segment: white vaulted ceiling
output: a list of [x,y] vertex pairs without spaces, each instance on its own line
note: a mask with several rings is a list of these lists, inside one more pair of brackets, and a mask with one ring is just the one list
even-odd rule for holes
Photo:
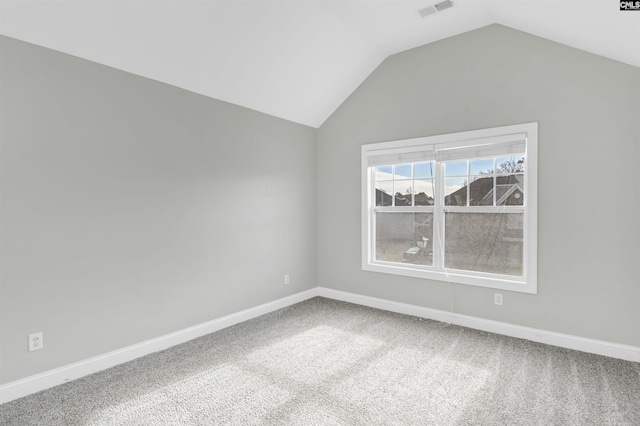
[[370,73],[389,55],[490,24],[497,23],[636,66],[640,67],[640,12],[620,11],[618,0],[454,0],[454,8],[423,18],[417,11],[442,0],[172,0],[0,0],[0,34],[53,49],[306,125],[318,128]]

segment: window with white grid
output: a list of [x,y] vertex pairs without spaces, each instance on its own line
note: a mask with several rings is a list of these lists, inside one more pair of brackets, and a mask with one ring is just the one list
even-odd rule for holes
[[406,140],[362,145],[362,268],[368,271],[388,273],[532,293],[537,293],[536,268],[537,122],[510,126]]

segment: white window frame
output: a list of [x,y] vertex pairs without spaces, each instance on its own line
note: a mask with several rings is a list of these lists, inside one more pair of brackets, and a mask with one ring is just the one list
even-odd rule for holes
[[[537,294],[537,176],[538,122],[520,124],[419,138],[361,145],[362,167],[362,270],[429,279],[533,294]],[[436,154],[454,149],[467,150],[490,150],[497,146],[498,156],[508,155],[508,151],[501,151],[511,141],[525,144],[524,190],[524,204],[512,210],[524,213],[523,232],[523,273],[521,277],[444,268],[443,252],[444,228],[444,212],[461,211],[468,213],[479,212],[487,208],[483,206],[464,207],[444,206],[444,178],[443,161],[436,160]],[[380,261],[374,259],[375,247],[375,211],[386,211],[375,205],[374,164],[385,165],[419,162],[423,158],[435,160],[434,206],[392,207],[394,212],[433,212],[433,266]],[[503,212],[509,212],[510,206],[504,206]]]

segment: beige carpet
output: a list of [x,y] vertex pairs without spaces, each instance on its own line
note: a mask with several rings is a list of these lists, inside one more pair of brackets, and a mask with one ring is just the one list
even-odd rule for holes
[[0,424],[7,425],[307,425],[640,425],[640,364],[563,349],[320,298],[316,298],[187,343],[0,406]]

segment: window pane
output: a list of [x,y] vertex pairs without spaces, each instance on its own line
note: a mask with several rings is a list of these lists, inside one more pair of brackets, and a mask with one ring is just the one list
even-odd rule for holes
[[382,166],[380,167],[376,167],[375,170],[375,179],[376,181],[383,180],[392,180],[393,178],[392,166]]
[[384,181],[375,183],[376,193],[376,206],[391,206],[392,204],[393,185],[393,181]]
[[522,276],[523,270],[523,214],[519,213],[445,213],[445,267],[463,270],[492,273],[516,276]]
[[467,180],[466,176],[459,178],[445,178],[445,205],[452,206],[467,206],[467,185],[466,187]]
[[414,164],[414,177],[419,178],[427,178],[434,177],[435,167],[434,162],[432,161],[430,162],[423,162]]
[[469,204],[472,206],[493,206],[494,176],[487,177],[479,176],[474,177],[471,177],[472,181],[469,188],[470,194],[470,200]]
[[433,213],[398,213],[378,212],[375,217],[376,223],[376,234],[375,259],[381,261],[418,264],[431,266],[433,262],[432,250],[433,228]]
[[486,174],[493,173],[493,158],[474,160],[470,161],[470,174],[473,175]]
[[497,182],[496,191],[496,205],[523,205],[524,197],[524,175],[520,174],[513,175],[499,176],[496,178]]
[[412,164],[403,164],[399,165],[395,165],[395,179],[402,178],[411,178],[412,176]]
[[465,176],[468,174],[467,165],[467,161],[460,162],[455,162],[445,163],[445,176]]
[[497,166],[497,173],[515,173],[524,172],[524,155],[513,155],[515,156],[501,157],[497,158],[496,164]]
[[394,183],[394,188],[396,201],[395,204],[397,206],[412,206],[412,192],[413,180],[395,180]]
[[420,179],[414,181],[415,203],[416,206],[427,205],[434,205],[433,179]]

